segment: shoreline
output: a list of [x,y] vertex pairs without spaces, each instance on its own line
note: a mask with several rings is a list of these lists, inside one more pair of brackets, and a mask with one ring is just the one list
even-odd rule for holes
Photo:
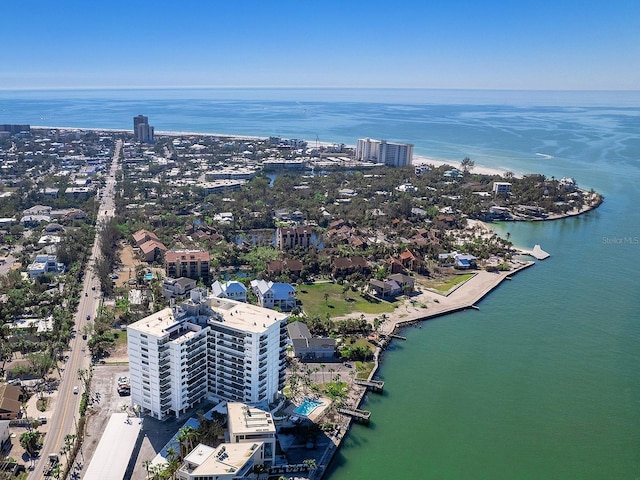
[[[460,311],[479,308],[476,304],[481,302],[485,297],[497,288],[506,280],[523,270],[535,265],[536,261],[512,261],[513,270],[501,272],[488,272],[483,270],[477,271],[476,275],[446,295],[439,294],[429,290],[423,291],[411,300],[421,303],[429,303],[427,308],[406,306],[405,314],[396,313],[403,308],[398,307],[381,326],[381,332],[386,338],[379,343],[374,354],[374,366],[367,379],[372,381],[381,366],[382,361],[381,356],[393,339],[401,330],[417,323],[426,321]],[[320,458],[316,470],[309,475],[309,479],[319,479],[323,478],[343,440],[349,431],[354,420],[350,417],[344,415],[345,421],[339,424],[338,433],[331,438],[332,442]],[[348,406],[359,409],[368,391],[366,387],[351,385],[355,393],[355,402]]]

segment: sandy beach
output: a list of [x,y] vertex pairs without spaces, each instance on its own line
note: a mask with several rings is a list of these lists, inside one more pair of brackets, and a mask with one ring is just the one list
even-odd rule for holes
[[[446,165],[460,169],[460,162],[451,161],[435,159],[428,157],[414,154],[413,158],[412,165],[431,165],[435,167],[438,167]],[[475,165],[470,171],[473,173],[485,175],[495,175],[502,176],[508,171],[503,169],[479,165]],[[522,174],[513,171],[514,177],[522,178]]]
[[[155,136],[168,136],[172,137],[189,136],[219,137],[240,140],[265,140],[270,137],[255,136],[207,132],[209,133],[178,131],[156,131]],[[460,168],[460,162],[449,160],[437,159],[426,156],[413,154],[412,165],[430,165],[437,167],[448,165],[454,168]],[[37,129],[77,130],[116,133],[126,133],[131,131],[124,129],[92,128],[37,126],[35,125],[30,128]],[[475,165],[470,172],[485,175],[497,175],[502,176],[508,171],[504,169],[480,165]],[[338,142],[330,142],[304,139],[310,147],[316,146],[328,147],[336,144]],[[514,176],[519,178],[523,175],[518,172],[512,172]],[[355,149],[355,145],[351,145],[347,144],[346,147]]]

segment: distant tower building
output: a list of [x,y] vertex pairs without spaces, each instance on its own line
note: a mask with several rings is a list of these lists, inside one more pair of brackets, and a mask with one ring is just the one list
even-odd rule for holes
[[411,165],[413,154],[413,144],[406,144],[391,142],[384,140],[373,140],[368,138],[358,140],[356,148],[356,160],[365,161],[372,161],[378,163],[384,163],[385,165],[398,167]]
[[148,117],[141,115],[139,115],[133,118],[133,128],[134,136],[137,141],[145,143],[149,143],[154,141],[154,128],[148,124]]

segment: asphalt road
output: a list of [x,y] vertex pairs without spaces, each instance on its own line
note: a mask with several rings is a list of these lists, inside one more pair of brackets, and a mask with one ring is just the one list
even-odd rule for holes
[[[86,340],[82,338],[81,332],[86,323],[94,319],[100,303],[100,285],[92,267],[99,254],[99,236],[96,235],[89,261],[87,265],[83,285],[83,290],[87,295],[82,295],[75,316],[75,328],[77,333],[70,343],[71,352],[67,361],[61,368],[62,376],[58,392],[59,400],[49,422],[49,430],[45,437],[38,462],[30,473],[28,478],[33,480],[45,478],[44,472],[49,463],[49,454],[60,452],[67,434],[75,434],[79,417],[79,407],[83,386],[78,378],[78,371],[89,367],[91,359]],[[118,168],[119,153],[122,147],[122,141],[117,141],[115,149],[111,169],[107,178],[98,215],[97,225],[114,215],[114,209],[115,175]],[[79,393],[72,393],[77,385]],[[60,456],[62,462],[64,457]]]

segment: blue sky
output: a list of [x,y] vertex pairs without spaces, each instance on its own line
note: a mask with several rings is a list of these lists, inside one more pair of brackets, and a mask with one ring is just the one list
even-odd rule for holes
[[534,1],[462,0],[383,1],[313,0],[144,1],[140,0],[74,1],[31,0],[2,2],[0,22],[0,43],[3,47],[0,65],[0,89],[47,88],[210,87],[373,87],[410,88],[531,89],[587,89],[640,90],[640,0],[538,0]]

